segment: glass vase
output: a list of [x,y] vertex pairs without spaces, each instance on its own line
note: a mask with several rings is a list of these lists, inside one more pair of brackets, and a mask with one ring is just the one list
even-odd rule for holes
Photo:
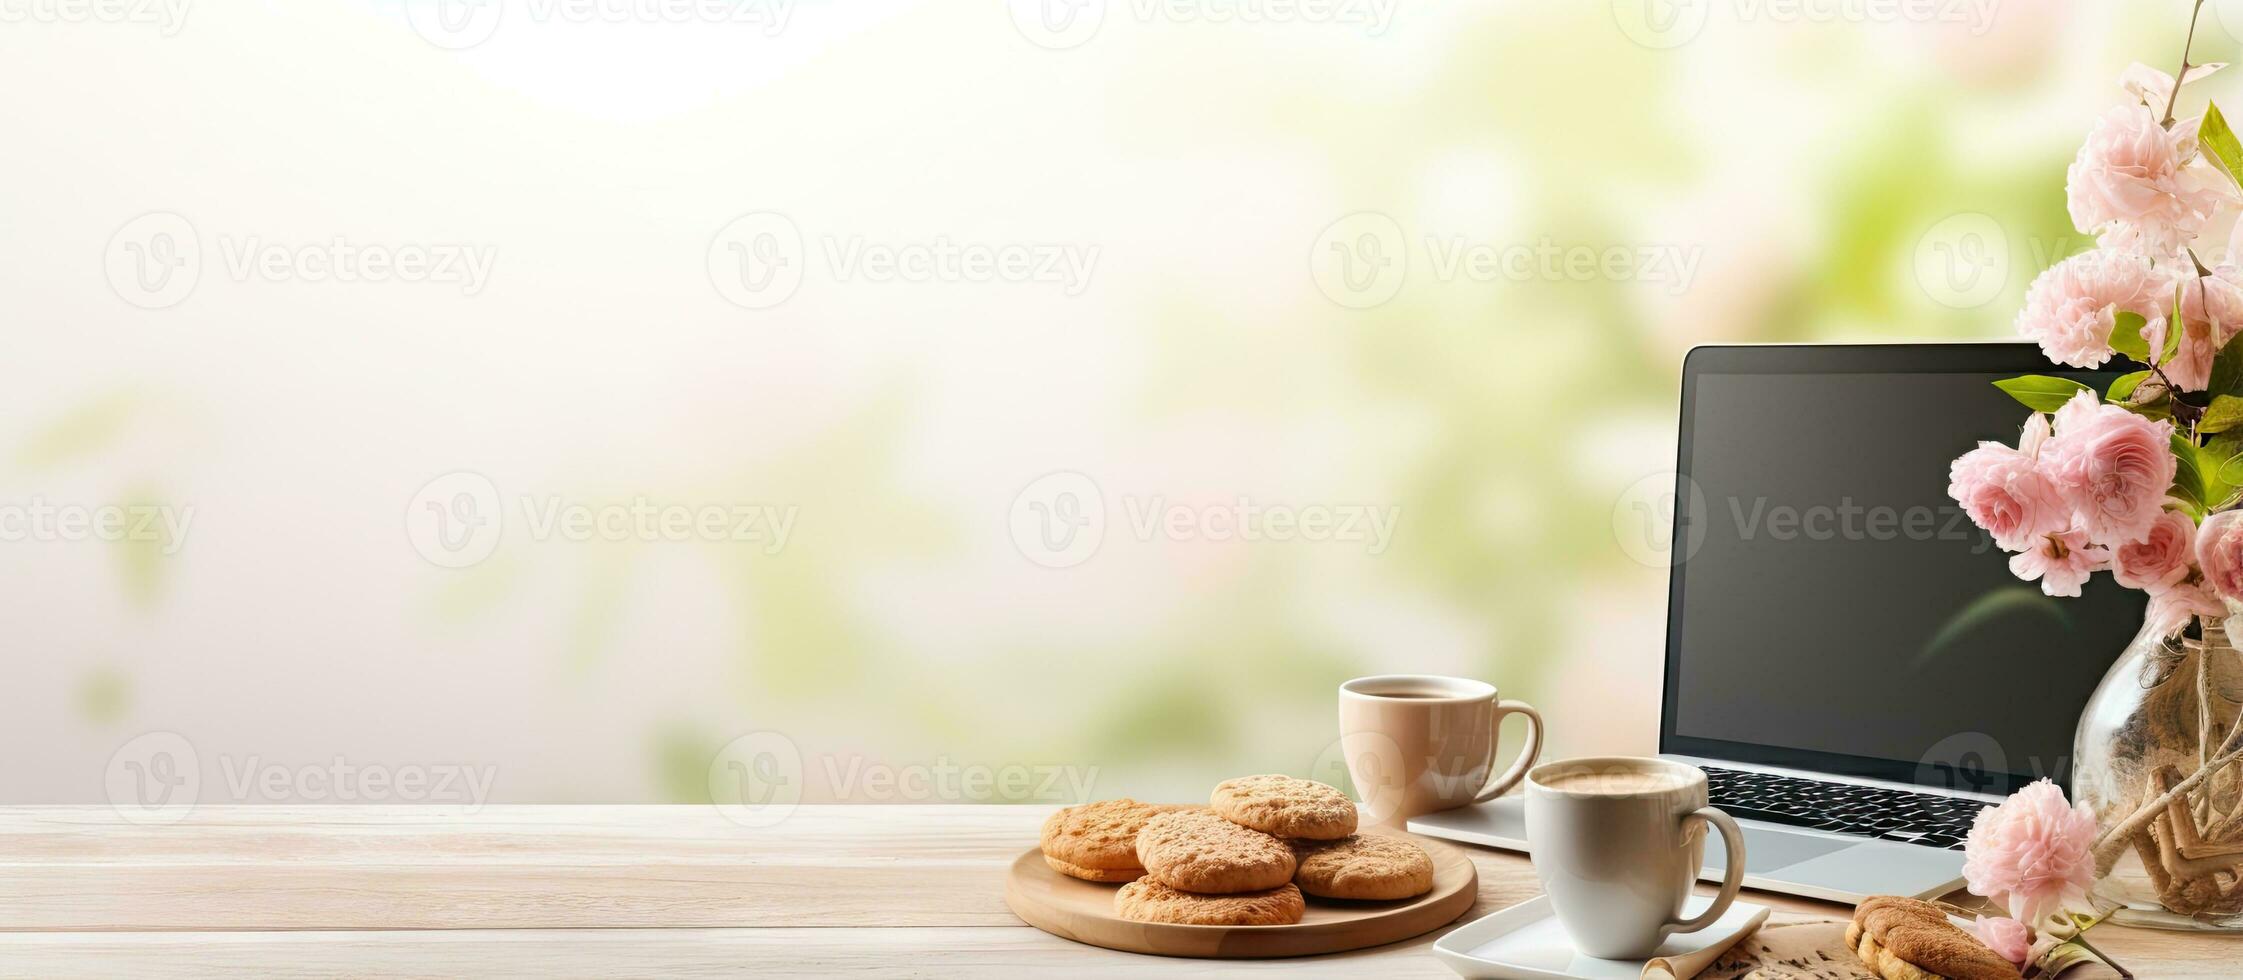
[[2164,928],[2243,931],[2243,746],[2237,739],[2238,718],[2243,715],[2243,657],[2227,634],[2231,618],[2201,618],[2171,639],[2146,626],[2096,687],[2075,734],[2072,800],[2089,805],[2098,821],[2097,881],[2090,894],[2099,908],[2112,911],[2113,921]]

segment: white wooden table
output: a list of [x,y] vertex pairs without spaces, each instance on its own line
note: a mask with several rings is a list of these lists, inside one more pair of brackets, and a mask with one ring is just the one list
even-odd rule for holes
[[[710,808],[657,806],[508,806],[471,814],[410,806],[203,807],[171,827],[132,826],[105,807],[0,807],[0,977],[366,976],[988,976],[1149,977],[1233,975],[1451,977],[1427,949],[1434,937],[1331,957],[1275,961],[1187,961],[1112,952],[1056,939],[1023,925],[1003,904],[1003,869],[1035,840],[1048,806],[805,806],[774,827],[747,830]],[[2103,927],[2094,936],[2146,980],[2243,976],[2243,940]],[[1538,889],[1523,857],[1471,848],[1481,874],[1479,903],[1461,922],[1532,896]],[[1756,894],[1753,899],[1808,913],[1843,915],[1841,906]]]

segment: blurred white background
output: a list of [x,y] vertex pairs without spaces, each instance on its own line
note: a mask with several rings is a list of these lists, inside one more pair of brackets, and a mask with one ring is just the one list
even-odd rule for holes
[[[8,802],[100,802],[151,776],[151,744],[198,778],[202,803],[341,799],[304,770],[478,771],[496,802],[722,799],[726,744],[782,745],[784,792],[814,800],[1198,797],[1216,777],[1271,770],[1333,777],[1334,686],[1355,674],[1412,670],[1481,676],[1544,709],[1555,755],[1653,748],[1665,577],[1657,526],[1681,352],[1698,341],[2001,336],[2032,272],[2086,243],[2063,219],[2062,168],[2129,61],[2176,62],[2187,4],[1552,2],[747,1],[0,2],[0,327],[0,644],[0,783]],[[1070,774],[1077,782],[884,789],[862,773],[940,768]],[[2243,4],[2212,5],[2197,60],[2232,60]]]

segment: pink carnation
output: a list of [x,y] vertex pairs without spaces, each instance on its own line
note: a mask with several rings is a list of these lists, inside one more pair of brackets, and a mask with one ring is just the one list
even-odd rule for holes
[[2216,186],[2185,169],[2196,152],[2195,126],[2185,126],[2173,133],[2160,124],[2156,110],[2137,104],[2112,108],[2097,121],[2067,172],[2068,210],[2077,230],[2097,234],[2100,245],[2159,256],[2174,256],[2198,234],[2221,200]]
[[2013,449],[1995,442],[1985,442],[1951,463],[1949,493],[1979,527],[1987,531],[1998,546],[2009,551],[2023,551],[2043,535],[2067,529],[2073,523],[2070,508],[2034,458],[2048,426],[2045,417],[2035,412],[2022,441],[2030,450]]
[[[2191,274],[2180,278],[2182,336],[2174,354],[2161,365],[2165,375],[2184,390],[2199,391],[2208,388],[2214,360],[2219,350],[2243,328],[2243,275],[2234,266],[2223,265],[2207,278]],[[2154,356],[2161,356],[2167,341],[2168,315],[2151,318],[2142,330]]]
[[2081,391],[2055,413],[2055,435],[2042,450],[2042,463],[2056,488],[2076,513],[2079,527],[2094,544],[2110,547],[2143,540],[2163,510],[2163,503],[2178,466],[2170,448],[2172,425],[2168,420],[2152,421],[2118,407],[2100,404],[2092,393]]
[[2073,530],[2039,537],[2031,546],[2010,558],[2010,570],[2019,578],[2026,581],[2040,580],[2045,594],[2054,597],[2079,597],[2082,593],[2082,588],[2093,572],[2108,567],[2109,549],[2091,544],[2084,531]]
[[2027,925],[2012,918],[2000,917],[1991,918],[1981,915],[1976,920],[1972,930],[1980,941],[1993,951],[2021,969],[2033,957],[2033,932]]
[[2195,524],[2186,514],[2167,509],[2160,514],[2142,540],[2117,547],[2112,552],[2112,576],[2119,585],[2159,595],[2179,585],[2193,572]]
[[2069,806],[2061,789],[2044,777],[2022,789],[1998,806],[1981,809],[1966,842],[1964,875],[1971,893],[2005,904],[2012,917],[2027,925],[2041,922],[2070,904],[2084,899],[2094,876],[2091,848],[2096,832],[2095,818],[2085,805]]
[[2024,307],[2016,317],[2015,328],[2020,334],[2037,342],[2052,361],[2075,367],[2099,367],[2114,354],[2108,342],[2118,312],[2134,312],[2150,320],[2161,316],[2161,304],[2170,302],[2169,282],[2153,270],[2149,262],[2139,257],[2111,251],[2090,251],[2071,257],[2043,271],[2028,288]]
[[2230,600],[2243,600],[2243,511],[2226,511],[2209,516],[2198,531],[2195,546],[2196,557],[2205,586],[2218,596]]

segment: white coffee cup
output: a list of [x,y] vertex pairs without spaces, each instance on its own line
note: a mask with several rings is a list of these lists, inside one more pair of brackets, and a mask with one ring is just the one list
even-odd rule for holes
[[[1598,757],[1553,762],[1533,768],[1526,777],[1526,831],[1533,865],[1557,917],[1580,953],[1609,960],[1647,957],[1671,934],[1705,928],[1727,911],[1739,891],[1746,859],[1739,828],[1728,815],[1708,805],[1708,780],[1702,769],[1655,758]],[[1718,897],[1699,915],[1686,919],[1680,914],[1702,867],[1706,823],[1719,829],[1726,848],[1725,875]]]

